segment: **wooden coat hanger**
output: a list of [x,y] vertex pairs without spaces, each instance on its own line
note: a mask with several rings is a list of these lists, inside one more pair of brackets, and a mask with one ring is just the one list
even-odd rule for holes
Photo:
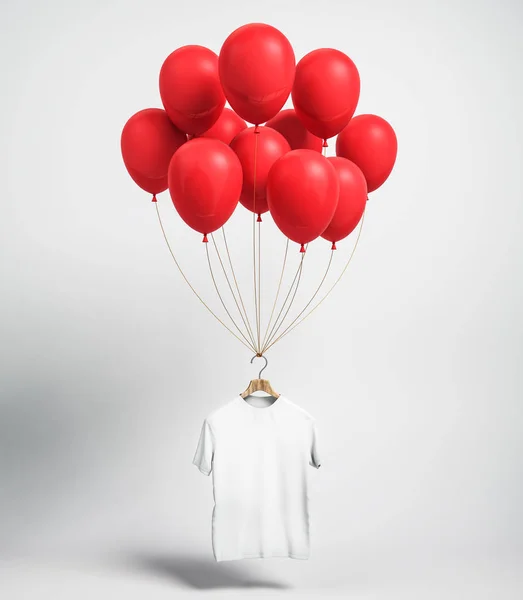
[[268,361],[266,357],[257,353],[251,360],[251,365],[255,358],[259,357],[265,359],[265,366],[261,370],[259,374],[258,379],[254,379],[250,381],[249,385],[245,391],[240,394],[241,398],[245,398],[251,394],[256,391],[263,391],[272,396],[277,398],[281,395],[275,391],[272,387],[268,379],[261,379],[261,375],[263,370],[267,367]]

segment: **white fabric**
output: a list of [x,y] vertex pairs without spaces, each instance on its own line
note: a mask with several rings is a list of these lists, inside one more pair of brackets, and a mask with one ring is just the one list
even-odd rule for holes
[[244,400],[240,395],[214,411],[204,420],[193,462],[205,476],[213,473],[214,506],[212,518],[212,542],[215,561],[220,561],[250,558],[285,557],[308,560],[310,551],[309,520],[308,465],[319,468],[321,461],[318,448],[318,436],[315,418],[281,394],[271,405],[263,407],[252,404],[268,403],[263,397],[251,396]]

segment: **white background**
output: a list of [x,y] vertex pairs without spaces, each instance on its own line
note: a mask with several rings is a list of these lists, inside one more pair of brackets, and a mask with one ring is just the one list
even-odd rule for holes
[[[523,9],[516,0],[334,1],[192,2],[40,1],[3,1],[0,11],[2,83],[0,129],[2,200],[1,218],[0,549],[6,598],[172,598],[173,591],[254,594],[264,587],[272,594],[320,597],[337,593],[354,597],[520,598],[523,529],[522,354],[522,94]],[[321,427],[324,463],[320,471],[311,470],[312,556],[308,562],[274,559],[214,565],[210,539],[212,482],[191,465],[203,417],[245,389],[262,365],[206,311],[182,279],[166,247],[150,197],[135,186],[123,167],[119,144],[122,125],[135,111],[160,104],[157,80],[162,61],[174,48],[194,42],[218,51],[227,35],[241,24],[264,21],[284,31],[299,58],[316,47],[335,47],[349,54],[359,68],[363,87],[357,113],[373,112],[389,120],[399,136],[397,165],[387,184],[371,195],[360,242],[352,263],[333,293],[304,323],[269,350],[267,376],[276,390],[314,414]],[[226,318],[211,283],[201,236],[183,225],[165,192],[157,203],[172,246],[190,280],[217,313]],[[226,228],[234,263],[252,315],[251,216],[240,205]],[[286,241],[266,215],[262,236],[263,320],[271,309]],[[293,315],[305,304],[322,275],[330,253],[328,241],[311,243]],[[334,282],[352,248],[354,236],[338,244],[330,274]],[[297,244],[289,245],[289,263],[294,271],[300,259]]]

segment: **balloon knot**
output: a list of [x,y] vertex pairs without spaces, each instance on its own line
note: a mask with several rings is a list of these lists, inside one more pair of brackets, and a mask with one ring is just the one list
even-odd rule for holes
[[301,253],[305,252],[305,248],[303,242],[301,245],[300,252],[303,252]]
[[204,234],[204,236],[202,242],[208,243],[207,234]]
[[259,125],[255,125],[254,133],[257,134],[261,133],[260,132],[259,129]]
[[262,222],[261,214],[258,214],[257,222]]
[[153,202],[157,202],[157,199],[156,194],[153,194],[152,199],[151,201]]
[[323,139],[323,147],[326,148],[328,147],[327,139]]
[[335,242],[333,242],[331,248],[331,250],[335,250],[337,249],[336,246]]
[[256,355],[256,357],[262,357],[262,353],[257,352]]
[[367,201],[369,201],[369,196],[367,196]]

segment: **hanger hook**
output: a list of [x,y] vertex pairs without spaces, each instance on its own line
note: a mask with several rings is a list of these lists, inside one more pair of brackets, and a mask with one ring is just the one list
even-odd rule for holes
[[263,371],[267,366],[268,365],[268,361],[266,357],[264,355],[256,354],[257,355],[253,356],[250,362],[252,363],[255,358],[260,357],[258,358],[263,358],[265,361],[265,366],[260,370],[259,374],[258,379],[261,379],[261,375]]

